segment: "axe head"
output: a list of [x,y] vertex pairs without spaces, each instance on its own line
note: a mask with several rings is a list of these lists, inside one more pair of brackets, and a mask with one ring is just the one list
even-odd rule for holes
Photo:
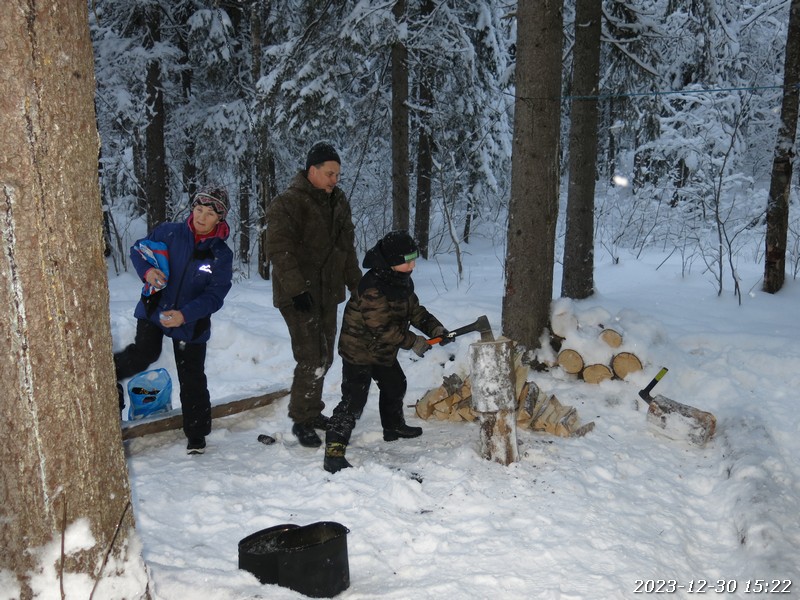
[[[487,315],[482,315],[476,319],[473,323],[466,325],[450,331],[447,336],[448,338],[452,339],[467,333],[474,332],[479,332],[481,335],[481,341],[494,341],[494,337],[488,319]],[[428,343],[432,345],[440,342],[442,338],[433,338],[428,340]]]
[[482,315],[476,319],[475,324],[476,330],[480,333],[482,342],[489,342],[494,341],[493,333],[487,317],[486,315]]

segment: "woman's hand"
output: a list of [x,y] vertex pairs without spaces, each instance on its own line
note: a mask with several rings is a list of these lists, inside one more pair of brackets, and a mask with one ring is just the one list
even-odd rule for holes
[[161,325],[167,328],[173,328],[181,326],[185,323],[184,315],[178,310],[169,310],[161,312],[159,319],[160,318]]
[[145,277],[145,281],[155,288],[160,290],[166,286],[167,282],[167,278],[165,274],[159,269],[153,267],[146,272]]

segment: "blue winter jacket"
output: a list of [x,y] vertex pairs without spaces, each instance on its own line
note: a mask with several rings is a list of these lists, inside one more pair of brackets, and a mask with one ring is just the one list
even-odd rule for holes
[[[178,340],[197,343],[206,342],[210,337],[210,315],[222,308],[225,297],[232,286],[232,252],[225,241],[230,230],[225,223],[220,223],[217,236],[202,240],[196,246],[193,232],[187,222],[177,223],[165,223],[157,226],[145,239],[166,243],[169,254],[169,279],[165,288],[148,297],[142,297],[135,308],[134,316],[140,319],[146,319],[162,328],[164,334]],[[186,322],[178,328],[166,328],[161,325],[159,314],[166,310],[180,310]],[[133,265],[142,280],[152,265],[143,258],[140,253],[132,248],[130,256]]]

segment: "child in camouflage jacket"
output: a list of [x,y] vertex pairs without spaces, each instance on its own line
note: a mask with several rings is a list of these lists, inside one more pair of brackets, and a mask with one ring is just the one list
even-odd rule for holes
[[431,348],[426,338],[409,331],[410,324],[430,337],[442,337],[444,343],[450,341],[442,324],[419,303],[411,276],[419,253],[417,244],[406,231],[398,230],[389,233],[367,252],[362,266],[370,270],[362,277],[357,291],[346,304],[338,349],[343,361],[342,400],[334,409],[327,428],[324,467],[328,472],[335,472],[351,466],[344,456],[352,431],[366,404],[371,382],[375,380],[379,389],[379,411],[385,441],[418,437],[423,433],[421,428],[406,425],[403,413],[403,400],[407,387],[406,377],[397,359],[399,349],[411,350],[421,357]]

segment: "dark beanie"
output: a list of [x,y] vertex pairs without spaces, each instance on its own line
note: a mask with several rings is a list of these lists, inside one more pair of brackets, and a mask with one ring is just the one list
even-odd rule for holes
[[306,161],[306,171],[312,166],[315,166],[328,161],[334,161],[341,164],[340,157],[332,145],[321,142],[313,146],[308,153]]
[[396,266],[417,259],[419,255],[419,249],[417,244],[406,230],[396,230],[390,232],[380,240],[379,245],[380,251],[389,266]]

